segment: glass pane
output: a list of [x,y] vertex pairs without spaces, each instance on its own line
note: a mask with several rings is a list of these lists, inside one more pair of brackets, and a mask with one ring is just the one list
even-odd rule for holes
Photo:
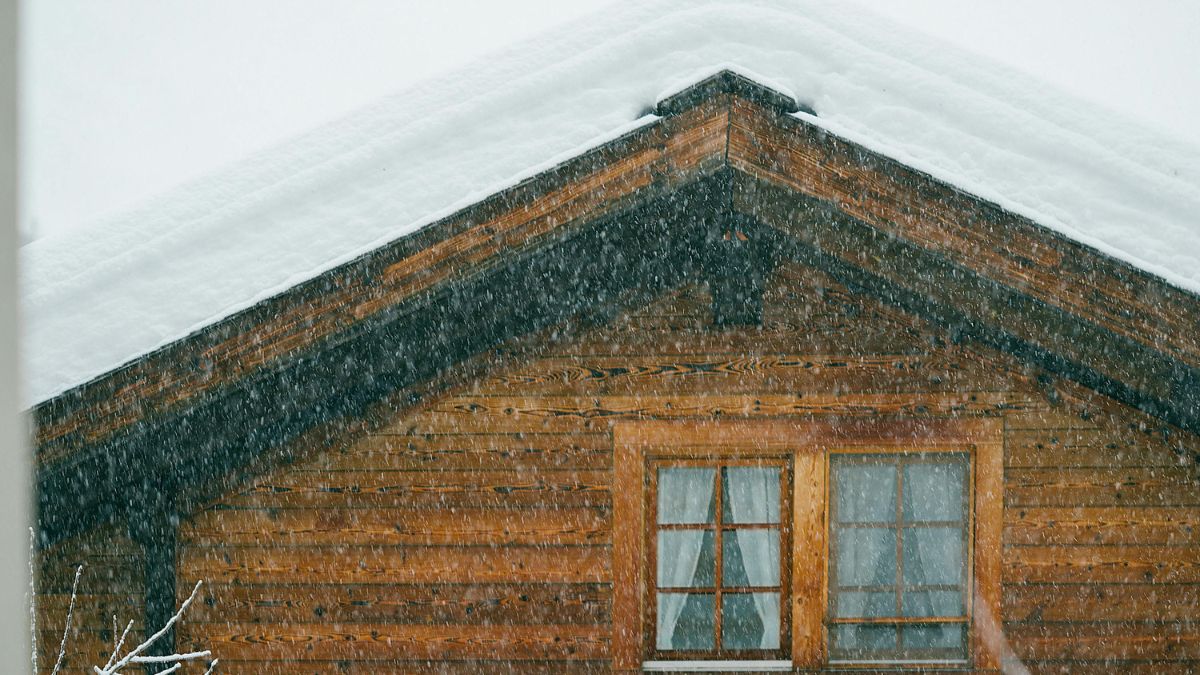
[[723,531],[722,550],[723,565],[722,576],[723,585],[727,587],[739,587],[750,586],[759,587],[778,586],[780,582],[780,550],[779,531],[775,529],[743,529]]
[[832,650],[834,658],[860,657],[876,651],[893,652],[897,649],[897,630],[896,626],[839,624],[832,627],[831,633],[832,641]]
[[965,607],[963,593],[956,590],[905,591],[902,595],[902,601],[903,617],[953,617],[965,615]]
[[835,618],[893,617],[897,615],[896,600],[896,593],[890,592],[839,591],[836,595]]
[[839,586],[881,585],[894,586],[896,582],[896,533],[895,529],[875,528],[840,528],[837,533],[836,568]]
[[775,524],[780,522],[780,469],[776,467],[727,467],[722,470],[723,499],[722,520],[728,523],[757,523]]
[[777,649],[779,645],[779,622],[780,614],[779,595],[771,593],[757,593],[755,594],[728,594],[722,596],[722,647],[729,649]]
[[659,650],[710,650],[715,648],[715,606],[714,595],[708,594],[658,593],[656,644]]
[[671,467],[658,469],[658,524],[692,524],[713,523],[715,519],[715,496],[714,491],[715,469],[710,468]]
[[661,530],[658,534],[657,569],[657,584],[659,588],[682,587],[714,587],[716,579],[715,533],[710,530]]
[[838,464],[835,470],[838,522],[894,522],[896,513],[896,467],[892,465],[867,465],[845,462]]
[[904,506],[904,520],[909,521],[964,521],[965,509],[965,496],[966,466],[965,461],[952,463],[918,463],[905,466],[903,498]]
[[957,585],[963,581],[963,538],[961,529],[953,527],[930,527],[926,528],[903,528],[903,543],[904,585]]
[[906,649],[915,650],[955,650],[955,656],[965,657],[965,624],[942,624],[910,625],[904,627],[902,635],[903,645]]

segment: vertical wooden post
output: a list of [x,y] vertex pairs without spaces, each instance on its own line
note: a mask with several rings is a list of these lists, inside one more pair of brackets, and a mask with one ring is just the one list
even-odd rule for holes
[[820,668],[825,662],[825,607],[827,595],[826,580],[828,555],[826,537],[828,528],[825,515],[827,488],[826,455],[815,448],[798,448],[793,457],[794,475],[793,481],[792,610],[792,662],[798,668]]
[[641,567],[645,556],[643,548],[645,520],[643,505],[645,470],[642,453],[623,432],[627,429],[619,424],[614,428],[613,535],[613,607],[612,611],[613,639],[612,648],[613,670],[619,672],[631,672],[640,670],[643,653],[644,632],[642,600],[645,590]]
[[764,230],[754,219],[726,210],[719,210],[707,227],[705,275],[711,296],[713,320],[715,326],[761,326],[763,318],[763,294],[767,276],[773,267],[773,256]]
[[[144,558],[143,579],[145,640],[166,625],[176,609],[176,550],[178,518],[173,497],[173,490],[168,486],[147,486],[142,489],[141,509],[133,509],[129,519],[129,531],[131,536],[142,548]],[[155,656],[169,655],[175,652],[175,632],[174,628],[149,647],[147,654]]]

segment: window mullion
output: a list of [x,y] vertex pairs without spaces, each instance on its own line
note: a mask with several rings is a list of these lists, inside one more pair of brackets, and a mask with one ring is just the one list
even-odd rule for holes
[[723,464],[718,464],[714,473],[715,487],[715,511],[714,515],[715,529],[714,545],[715,549],[715,581],[714,604],[715,618],[714,622],[715,636],[714,647],[718,652],[722,651],[722,588],[724,583],[723,576],[723,538],[722,523],[723,510],[722,477]]

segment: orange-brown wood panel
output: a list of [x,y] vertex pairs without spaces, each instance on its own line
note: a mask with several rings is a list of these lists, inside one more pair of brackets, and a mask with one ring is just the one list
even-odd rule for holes
[[299,509],[210,510],[199,514],[189,522],[183,535],[192,545],[253,545],[267,542],[282,546],[313,545],[490,545],[584,545],[609,543],[611,525],[607,508],[573,507],[530,509],[415,509],[326,507]]
[[340,659],[371,660],[469,660],[492,659],[534,660],[594,660],[608,658],[609,637],[594,626],[562,625],[526,626],[522,625],[487,626],[366,624],[242,624],[223,622],[204,630],[204,640],[208,648],[233,660],[265,660],[281,659],[322,661]]
[[[703,287],[685,287],[596,327],[567,326],[516,340],[497,362],[417,406],[374,420],[353,438],[295,465],[271,470],[187,519],[181,531],[180,588],[205,578],[205,602],[182,632],[190,643],[212,647],[233,672],[295,673],[350,672],[598,672],[639,667],[641,650],[623,651],[627,635],[642,636],[640,576],[620,561],[643,559],[641,533],[612,525],[614,510],[640,510],[642,477],[613,459],[612,424],[660,420],[660,443],[687,442],[698,422],[723,421],[722,428],[739,429],[736,419],[783,430],[828,419],[863,432],[845,442],[870,443],[873,420],[882,418],[905,434],[926,437],[975,418],[1004,428],[1002,485],[985,485],[975,512],[996,524],[989,546],[998,548],[999,597],[975,599],[992,606],[1010,647],[1038,672],[1088,672],[1115,663],[1134,672],[1148,664],[1186,664],[1192,642],[1182,627],[1195,616],[1189,593],[1200,578],[1194,529],[1200,519],[1189,446],[1152,428],[1140,413],[1050,388],[1003,354],[949,345],[921,322],[853,295],[819,274],[784,265],[768,283],[764,327],[713,330]],[[804,585],[819,578],[793,571],[795,586],[820,607],[825,591]],[[1181,629],[1168,643],[1154,643],[1146,621]],[[823,646],[821,630],[804,632],[800,650]],[[815,533],[794,536],[813,555],[820,552]],[[1134,626],[1114,642],[1115,626]],[[807,614],[794,605],[797,626]]]
[[314,623],[318,622],[477,625],[565,624],[600,625],[608,622],[611,608],[611,588],[610,584],[586,583],[413,584],[265,584],[243,585],[222,583],[204,585],[201,600],[188,612],[189,624],[222,622],[228,617],[239,617],[261,623]]
[[516,582],[570,583],[600,583],[608,580],[611,553],[608,546],[462,546],[440,547],[423,546],[401,547],[347,546],[343,545],[288,547],[269,545],[234,547],[186,546],[180,553],[180,566],[186,578],[245,584],[260,583],[265,580],[283,584],[328,583],[493,583]]
[[457,471],[423,472],[368,470],[333,472],[296,471],[256,480],[252,485],[225,503],[230,506],[253,508],[414,508],[455,509],[486,507],[516,508],[566,506],[604,506],[610,503],[611,472],[607,471],[580,471],[552,469],[520,471]]

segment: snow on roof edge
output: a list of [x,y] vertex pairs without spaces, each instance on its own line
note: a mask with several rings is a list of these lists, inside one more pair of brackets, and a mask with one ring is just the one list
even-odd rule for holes
[[[886,19],[853,16],[813,3],[800,13],[788,3],[659,0],[598,23],[592,18],[538,44],[532,57],[517,46],[506,52],[508,61],[469,67],[460,81],[423,84],[269,152],[112,221],[90,242],[50,240],[23,248],[27,405],[47,400],[493,193],[647,122],[640,112],[685,78],[730,65],[781,92],[800,92],[822,115],[810,121],[1133,265],[1192,293],[1200,292],[1199,229],[1189,216],[1200,206],[1200,152],[1115,115],[1051,91],[1032,79],[930,41],[918,45]],[[594,40],[577,49],[578,32]],[[1150,235],[1133,232],[1144,222]],[[217,273],[236,277],[227,284]]]

